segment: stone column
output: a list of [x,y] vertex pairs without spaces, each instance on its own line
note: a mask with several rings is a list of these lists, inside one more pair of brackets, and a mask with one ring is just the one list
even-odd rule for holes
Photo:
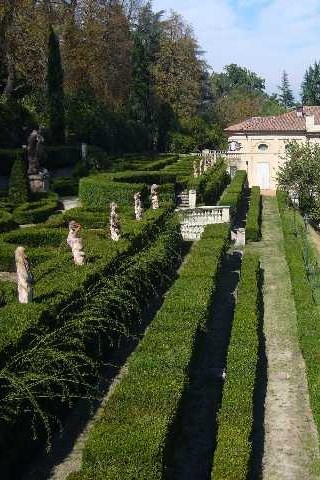
[[196,208],[197,194],[196,190],[189,190],[189,208],[193,208],[192,209]]
[[19,303],[26,304],[32,302],[33,298],[33,288],[34,280],[31,272],[29,266],[28,260],[25,251],[24,247],[18,247],[15,251],[15,258],[17,277],[18,291],[18,295]]

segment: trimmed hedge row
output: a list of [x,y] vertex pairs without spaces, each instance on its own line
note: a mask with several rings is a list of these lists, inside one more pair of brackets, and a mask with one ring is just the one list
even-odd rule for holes
[[9,231],[16,228],[17,225],[16,224],[13,218],[12,214],[4,210],[0,210],[0,233]]
[[231,215],[234,215],[237,210],[242,198],[244,188],[247,181],[247,172],[243,170],[238,170],[235,175],[231,183],[226,189],[222,195],[220,199],[218,204],[222,206],[231,206]]
[[246,222],[246,241],[259,241],[261,237],[261,218],[262,204],[260,191],[260,187],[256,186],[251,187],[250,203],[249,210],[248,210]]
[[215,237],[216,225],[207,226],[205,237],[195,244],[183,268],[178,279],[168,293],[162,306],[135,352],[130,356],[126,369],[127,373],[115,389],[100,419],[90,432],[84,451],[82,469],[80,473],[70,475],[70,479],[133,479],[162,479],[165,460],[164,451],[170,426],[177,413],[180,399],[188,381],[188,366],[194,350],[197,333],[204,327],[208,317],[217,280],[221,260],[229,243],[229,230],[227,226],[216,228],[219,236]]
[[197,178],[190,178],[188,184],[188,188],[196,189],[201,201],[208,205],[212,205],[216,203],[225,188],[230,181],[230,176],[227,171],[227,167],[224,161],[218,161],[213,167],[208,169],[204,174]]
[[[308,280],[305,263],[303,257],[303,248],[298,237],[294,234],[295,229],[294,224],[294,210],[287,208],[287,194],[277,190],[277,197],[284,237],[284,244],[287,263],[289,268],[297,316],[297,320],[299,337],[302,354],[306,363],[308,384],[311,406],[317,427],[318,432],[320,433],[320,358],[319,354],[320,346],[320,330],[319,307],[314,303],[312,288]],[[303,220],[300,215],[296,212],[296,223],[304,232]]]
[[83,206],[92,209],[106,209],[113,200],[119,205],[125,205],[132,204],[134,193],[140,191],[143,203],[149,203],[149,191],[147,185],[157,184],[162,185],[171,183],[175,184],[175,175],[164,172],[128,172],[112,174],[100,174],[80,179],[79,192],[79,196]]
[[41,223],[47,220],[49,216],[53,214],[57,210],[59,202],[58,201],[58,196],[55,194],[50,194],[49,198],[44,198],[38,201],[32,202],[26,202],[14,209],[13,213],[13,217],[14,221],[18,224],[26,224]]
[[259,313],[260,281],[260,264],[258,256],[246,253],[243,258],[236,305],[227,360],[226,380],[224,385],[222,403],[218,418],[218,424],[217,445],[215,451],[211,478],[215,480],[244,480],[248,478],[251,449],[251,444],[250,440],[253,422],[253,401],[258,355],[259,339],[258,335]]
[[[146,212],[143,221],[128,221],[123,230],[123,236],[118,243],[106,238],[106,232],[92,232],[84,230],[82,236],[84,241],[86,256],[86,264],[80,268],[75,266],[65,243],[57,248],[58,243],[63,236],[59,228],[54,236],[54,229],[33,229],[33,234],[31,229],[4,234],[7,240],[16,241],[15,245],[3,243],[6,248],[11,248],[13,253],[15,247],[21,243],[22,237],[26,235],[25,240],[32,244],[42,241],[46,244],[52,238],[55,246],[37,249],[38,255],[50,255],[50,260],[39,264],[33,271],[36,281],[35,287],[34,302],[28,305],[10,304],[1,309],[0,336],[0,356],[5,358],[9,351],[16,348],[32,329],[41,324],[54,327],[55,323],[55,318],[63,309],[72,311],[84,301],[88,287],[96,283],[105,275],[110,275],[124,258],[130,256],[145,247],[157,237],[171,214],[171,209],[163,208],[158,210]],[[30,261],[34,262],[33,256],[29,255]],[[68,233],[65,229],[65,238]]]
[[52,179],[51,184],[52,190],[58,194],[62,196],[76,196],[78,195],[79,185],[79,179],[71,177],[57,177]]
[[[63,319],[63,325],[74,325],[75,332],[81,332],[84,347],[88,356],[98,365],[110,359],[110,353],[121,348],[120,341],[129,336],[140,335],[139,327],[144,316],[145,307],[163,294],[168,285],[176,275],[176,271],[181,261],[182,238],[180,232],[180,225],[172,218],[166,224],[164,229],[150,247],[123,262],[117,274],[103,278],[95,288],[91,290],[84,309],[80,314],[69,316]],[[2,428],[0,438],[0,446],[2,454],[2,473],[6,479],[12,476],[11,469],[18,460],[23,462],[23,457],[28,460],[28,446],[32,448],[33,429],[31,429],[31,422],[38,425],[32,414],[34,409],[35,416],[39,417],[34,404],[39,404],[49,418],[57,416],[57,408],[60,416],[61,412],[65,412],[68,401],[62,400],[59,394],[62,389],[58,379],[57,384],[50,391],[50,397],[43,401],[44,393],[48,393],[45,386],[38,388],[31,383],[29,393],[32,398],[31,412],[24,407],[26,401],[15,398],[13,409],[19,412],[11,421],[6,430]],[[37,360],[40,355],[41,372],[56,373],[60,360],[43,357],[33,348],[35,361],[30,361],[24,375],[30,371],[30,378],[37,377]],[[76,382],[68,385],[68,396],[76,398],[82,387]],[[71,357],[74,348],[78,354],[82,351],[78,344],[72,346],[72,336],[68,353]],[[83,372],[83,358],[80,358],[80,364],[77,370],[79,375]],[[90,380],[93,385],[98,382],[96,370]],[[63,378],[64,371],[69,368],[66,364],[57,376]],[[14,431],[19,432],[18,437],[14,443],[10,442],[10,438],[14,438]],[[4,302],[7,294],[2,291],[0,282],[0,306],[3,292]],[[62,321],[58,320],[52,328],[59,329]],[[0,404],[7,390],[0,391]],[[25,349],[20,354],[26,354]],[[18,370],[17,377],[21,376]],[[7,464],[5,469],[3,463]]]

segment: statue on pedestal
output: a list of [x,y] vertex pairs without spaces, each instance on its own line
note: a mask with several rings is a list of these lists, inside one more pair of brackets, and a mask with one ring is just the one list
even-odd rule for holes
[[18,295],[19,303],[26,304],[32,302],[33,298],[33,289],[34,279],[29,267],[28,259],[26,255],[24,247],[18,247],[15,251],[15,258],[17,277],[18,291]]
[[142,218],[143,209],[142,208],[141,196],[140,192],[134,193],[135,211],[136,220],[141,220]]
[[120,225],[119,218],[116,212],[117,206],[118,205],[114,202],[113,201],[110,205],[111,212],[110,213],[110,231],[111,239],[114,241],[118,241],[120,238]]
[[40,132],[34,129],[31,133],[28,139],[28,174],[31,175],[38,174],[40,170],[40,167],[44,157],[44,139]]
[[151,193],[152,209],[154,210],[159,208],[158,191],[158,186],[157,184],[153,184],[151,187]]
[[67,243],[71,249],[73,254],[74,262],[77,265],[82,265],[84,264],[85,254],[83,250],[83,243],[82,239],[78,236],[81,228],[81,225],[74,221],[70,221],[69,224],[69,233],[67,239]]

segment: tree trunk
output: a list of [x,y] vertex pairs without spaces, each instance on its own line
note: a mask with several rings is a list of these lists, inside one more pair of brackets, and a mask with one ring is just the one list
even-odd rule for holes
[[7,56],[7,73],[8,71],[6,84],[4,89],[3,94],[7,99],[8,100],[10,99],[14,90],[15,73],[15,69],[13,60],[8,54]]

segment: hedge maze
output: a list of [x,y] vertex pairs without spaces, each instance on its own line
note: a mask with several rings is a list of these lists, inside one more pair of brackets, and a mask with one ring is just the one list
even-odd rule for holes
[[[79,184],[80,207],[58,213],[59,193],[53,193],[31,198],[19,205],[13,205],[7,197],[2,198],[0,207],[0,271],[13,277],[0,282],[0,448],[3,453],[0,466],[8,479],[21,474],[25,461],[34,448],[33,431],[37,433],[37,446],[43,449],[49,441],[57,418],[68,419],[68,412],[79,399],[95,397],[102,365],[128,341],[133,352],[125,365],[125,373],[108,400],[103,413],[86,438],[81,469],[71,474],[69,479],[161,479],[166,468],[166,450],[172,424],[179,414],[180,402],[189,382],[188,369],[196,350],[198,334],[204,329],[212,310],[222,262],[230,246],[230,225],[208,225],[200,240],[192,245],[183,242],[174,209],[176,194],[183,189],[193,188],[197,190],[199,201],[208,204],[230,205],[235,214],[240,203],[246,183],[246,172],[239,171],[231,182],[224,163],[220,160],[197,179],[193,178],[193,157],[168,156],[149,158],[131,156],[109,159],[98,155],[95,165],[102,169],[81,178]],[[245,253],[228,356],[228,367],[219,420],[217,451],[234,472],[246,471],[250,450],[249,440],[252,424],[252,403],[257,355],[257,331],[259,283],[259,259]],[[34,282],[32,303],[25,305],[18,302],[13,274],[15,269],[15,250],[19,245],[25,248],[32,267]],[[81,236],[85,253],[85,265],[75,266],[66,242],[68,225],[72,220],[82,225]],[[250,240],[258,240],[260,224],[260,194],[253,188],[247,222]],[[109,205],[112,201],[117,203],[121,227],[120,241],[112,241],[109,232]],[[54,179],[55,191],[74,195],[74,180]],[[241,470],[236,470],[230,459],[228,437],[243,428],[233,455]],[[230,406],[245,388],[246,392],[237,408],[244,411],[240,427]],[[133,195],[140,191],[143,205],[142,220],[135,220]],[[150,198],[150,186],[157,184],[160,208],[153,211]],[[222,477],[219,472],[225,468],[213,457],[213,478],[246,478],[241,476]],[[23,445],[24,453],[18,466],[17,459]],[[22,229],[18,225],[27,223],[35,225]],[[245,346],[242,341],[244,334],[247,341]]]

